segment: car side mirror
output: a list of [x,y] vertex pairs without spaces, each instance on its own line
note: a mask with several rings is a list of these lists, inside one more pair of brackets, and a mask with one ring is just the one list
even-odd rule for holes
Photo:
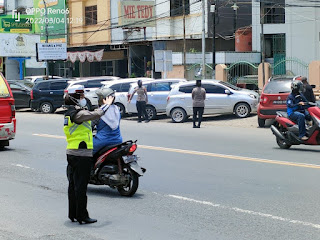
[[226,88],[225,93],[226,94],[230,95],[231,94],[230,90],[227,90]]
[[312,88],[316,88],[316,85],[311,85]]

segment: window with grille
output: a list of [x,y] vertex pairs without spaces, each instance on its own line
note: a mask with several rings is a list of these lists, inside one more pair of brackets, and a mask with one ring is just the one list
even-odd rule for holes
[[179,16],[183,15],[183,1],[184,1],[185,7],[185,15],[191,14],[190,13],[190,7],[189,0],[174,0],[170,0],[170,16]]
[[276,1],[266,2],[262,4],[263,10],[263,18],[264,24],[278,24],[285,23],[285,0],[278,0]]
[[93,5],[95,6],[91,6],[85,7],[85,24],[88,25],[92,25],[97,24],[97,5]]

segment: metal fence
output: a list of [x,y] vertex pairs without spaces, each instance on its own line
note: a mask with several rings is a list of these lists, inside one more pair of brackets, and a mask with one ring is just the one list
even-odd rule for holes
[[290,75],[294,76],[299,75],[308,77],[309,73],[309,69],[308,64],[296,58],[288,58],[282,57],[282,59],[279,57],[274,65],[271,65],[272,75]]
[[252,83],[257,84],[258,82],[258,65],[256,65],[246,61],[240,61],[233,64],[226,68],[227,81],[232,84],[235,85],[240,81],[246,83]]

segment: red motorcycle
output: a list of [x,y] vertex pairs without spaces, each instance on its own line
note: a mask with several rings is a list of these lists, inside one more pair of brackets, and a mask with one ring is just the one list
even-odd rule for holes
[[138,156],[133,154],[137,148],[136,141],[130,141],[132,140],[115,145],[111,146],[107,146],[98,151],[94,156],[95,162],[96,160],[93,170],[91,171],[91,175],[89,183],[96,185],[107,185],[113,188],[117,188],[118,192],[123,196],[133,196],[138,189],[139,181],[139,177],[143,175],[146,170],[147,169],[140,167],[137,162],[138,160]]
[[271,126],[271,130],[276,137],[276,140],[279,147],[283,149],[287,149],[294,145],[298,145],[302,144],[307,145],[320,145],[320,110],[316,103],[308,102],[307,105],[309,105],[308,111],[312,119],[311,124],[306,124],[306,133],[309,138],[305,141],[299,140],[299,128],[297,124],[289,119],[287,113],[279,111],[275,119],[277,121]]

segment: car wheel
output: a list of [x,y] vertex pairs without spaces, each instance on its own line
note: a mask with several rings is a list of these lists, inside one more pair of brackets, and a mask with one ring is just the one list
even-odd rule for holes
[[263,128],[265,125],[265,121],[267,120],[263,119],[262,119],[258,117],[258,123],[259,127]]
[[150,106],[146,106],[146,110],[148,117],[148,119],[152,120],[150,119],[155,119],[156,117],[156,111],[154,107],[149,105]]
[[54,109],[51,103],[49,102],[45,102],[41,103],[40,107],[40,111],[43,113],[51,113],[55,110]]
[[187,115],[185,110],[182,108],[174,108],[171,112],[171,117],[173,122],[177,123],[181,123],[185,121],[187,119]]
[[120,111],[121,117],[124,117],[126,115],[125,111],[125,107],[120,103],[115,103],[116,106],[118,106]]
[[246,103],[238,103],[235,107],[234,111],[236,116],[240,118],[244,118],[250,115],[251,110],[249,105]]

